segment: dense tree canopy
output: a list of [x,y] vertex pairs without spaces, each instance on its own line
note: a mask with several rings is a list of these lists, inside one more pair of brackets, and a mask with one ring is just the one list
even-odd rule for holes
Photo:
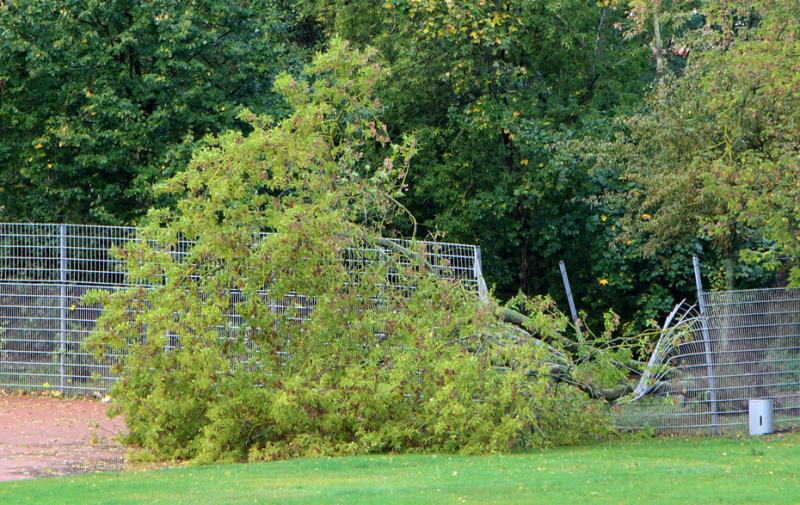
[[142,215],[153,202],[150,185],[184,168],[193,147],[207,134],[243,126],[234,118],[241,106],[279,113],[282,106],[271,91],[274,75],[296,65],[311,34],[288,3],[261,1],[128,1],[63,0],[11,1],[0,2],[0,205],[4,206],[3,219],[95,223],[128,223]]
[[[236,116],[243,107],[281,119],[289,108],[272,90],[273,77],[281,70],[296,71],[313,48],[338,35],[360,48],[376,47],[377,57],[393,74],[379,83],[380,110],[394,136],[412,132],[418,151],[394,200],[409,210],[382,224],[386,234],[442,237],[481,245],[488,282],[507,300],[519,290],[564,300],[558,262],[565,261],[579,306],[595,328],[609,307],[619,313],[631,334],[661,316],[679,299],[692,296],[691,255],[701,255],[714,287],[750,287],[787,280],[781,269],[797,257],[796,102],[797,5],[787,0],[675,2],[659,0],[535,0],[530,2],[422,0],[303,0],[299,2],[145,1],[46,0],[27,2],[6,0],[0,4],[0,202],[5,220],[132,223],[151,206],[163,206],[177,195],[154,195],[151,187],[183,170],[204,136],[231,129],[247,133],[254,126]],[[380,166],[388,148],[378,142],[364,147],[364,166]]]
[[[646,9],[624,2],[547,1],[523,2],[345,2],[318,0],[309,7],[331,29],[358,43],[376,45],[395,73],[382,90],[391,124],[417,135],[420,151],[410,169],[408,205],[429,229],[449,238],[481,245],[487,277],[503,297],[511,297],[518,289],[528,293],[547,293],[563,301],[565,295],[557,263],[565,261],[579,305],[597,329],[603,312],[611,306],[627,320],[638,319],[631,331],[671,307],[680,290],[674,283],[691,278],[687,249],[674,252],[683,256],[683,263],[645,257],[635,242],[624,250],[610,251],[608,245],[619,233],[618,219],[625,210],[605,202],[601,196],[622,186],[616,170],[594,170],[594,158],[584,156],[578,144],[612,138],[618,126],[614,118],[625,117],[635,110],[656,78],[655,44]],[[690,18],[685,7],[662,15],[661,45],[670,50],[663,58],[668,71],[681,68],[687,57],[670,43]]]
[[558,260],[565,259],[576,269],[585,258],[575,245],[592,240],[585,220],[591,213],[583,200],[603,189],[582,168],[554,163],[553,142],[589,132],[604,136],[611,117],[637,99],[650,77],[649,50],[640,38],[626,39],[618,25],[625,20],[625,9],[585,1],[485,2],[441,2],[421,0],[379,3],[324,1],[315,3],[316,13],[346,38],[378,47],[395,72],[384,93],[393,123],[417,135],[421,149],[411,172],[410,204],[431,228],[447,233],[450,238],[481,244],[490,278],[503,288],[531,292],[545,291],[556,277]]
[[601,164],[625,166],[624,178],[634,183],[636,188],[623,194],[630,199],[624,225],[634,234],[643,233],[648,237],[646,247],[651,255],[661,253],[666,244],[686,244],[702,236],[709,244],[706,254],[723,258],[725,274],[715,285],[730,289],[762,280],[765,270],[776,268],[780,257],[796,261],[798,249],[798,153],[800,103],[798,99],[799,8],[794,2],[766,1],[758,2],[706,2],[706,29],[690,32],[683,42],[693,55],[684,72],[667,78],[646,102],[647,110],[626,120],[630,133],[612,145],[616,151]]

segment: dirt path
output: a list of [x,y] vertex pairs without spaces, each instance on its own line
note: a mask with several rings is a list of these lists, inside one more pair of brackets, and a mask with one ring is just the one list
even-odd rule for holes
[[105,414],[106,405],[99,401],[62,399],[11,395],[5,396],[0,395],[0,481],[29,478],[46,475],[64,475],[104,469],[121,470],[126,449],[114,440],[118,433],[125,430],[124,420],[119,416],[110,421]]

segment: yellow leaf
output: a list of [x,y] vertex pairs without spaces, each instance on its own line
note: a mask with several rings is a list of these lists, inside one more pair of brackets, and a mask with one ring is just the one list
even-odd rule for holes
[[49,388],[50,387],[50,383],[49,382],[45,382],[42,386],[45,388]]
[[76,307],[76,306],[74,303],[70,308],[71,311],[74,311]]
[[649,214],[646,214],[646,213],[642,215],[642,219],[644,220],[648,220],[652,218],[653,217]]
[[528,165],[529,161],[528,159],[523,159],[520,163],[523,165]]
[[604,285],[608,285],[609,283],[610,282],[606,279],[600,279],[599,282],[599,284]]

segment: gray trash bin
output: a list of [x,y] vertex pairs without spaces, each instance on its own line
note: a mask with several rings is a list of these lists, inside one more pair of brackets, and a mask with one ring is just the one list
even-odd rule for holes
[[773,433],[774,429],[774,404],[772,399],[749,399],[749,429],[750,435],[760,435]]

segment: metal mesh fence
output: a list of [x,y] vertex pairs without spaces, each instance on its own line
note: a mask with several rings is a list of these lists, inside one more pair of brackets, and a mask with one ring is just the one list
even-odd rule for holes
[[61,465],[54,468],[34,469],[29,473],[25,473],[34,477],[62,477],[82,475],[96,473],[121,473],[125,471],[125,458],[107,458],[96,460],[85,460],[76,462],[66,461],[61,462]]
[[743,430],[748,421],[748,403],[750,399],[774,399],[775,425],[792,424],[800,420],[800,291],[793,289],[756,290],[702,293],[702,311],[692,308],[664,331],[649,366],[651,372],[644,376],[631,402],[616,407],[616,425],[622,428],[650,428],[662,433],[699,434],[731,433]]
[[0,223],[0,281],[5,282],[102,286],[119,286],[125,284],[124,262],[110,256],[111,247],[122,247],[136,236],[136,228],[71,225],[13,223]]
[[0,373],[0,386],[28,386],[60,388],[62,394],[93,392],[107,389],[114,382],[108,369],[118,359],[118,355],[109,355],[103,360],[96,360],[82,345],[86,335],[94,330],[95,320],[99,317],[100,308],[81,304],[81,298],[90,287],[49,284],[0,283]]
[[[117,380],[109,368],[122,357],[123,350],[115,351],[97,360],[82,345],[87,335],[93,332],[102,308],[83,304],[82,297],[91,289],[117,290],[131,282],[124,271],[124,262],[112,256],[110,250],[136,239],[136,228],[15,223],[0,223],[0,365],[0,388],[55,389],[66,395],[89,395],[104,391]],[[391,244],[413,250],[444,277],[461,280],[469,289],[477,289],[481,277],[479,248],[468,245],[432,242],[414,242],[391,240]],[[288,313],[298,321],[310,316],[315,303],[313,298],[293,293],[279,300],[270,300],[264,292],[265,300],[276,313]],[[390,251],[385,248],[364,248],[347,252],[345,261],[350,271],[356,273],[365,264]],[[233,310],[221,336],[244,325],[244,320]],[[390,271],[386,284],[403,290],[410,287],[396,285]],[[178,254],[192,245],[188,241],[179,248]],[[171,344],[178,345],[179,336],[170,339]],[[232,292],[233,308],[238,295]]]

